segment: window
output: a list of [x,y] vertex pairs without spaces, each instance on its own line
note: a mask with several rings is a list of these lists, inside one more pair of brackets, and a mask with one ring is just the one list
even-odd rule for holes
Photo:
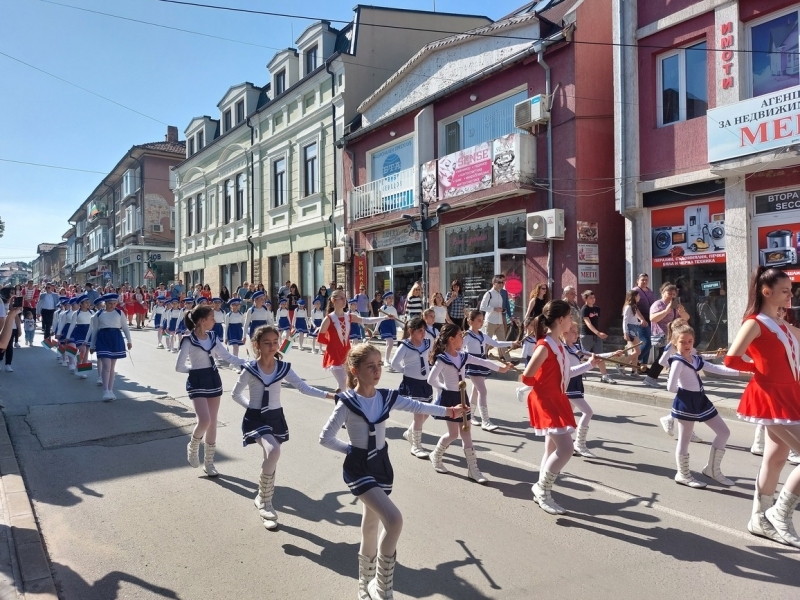
[[286,88],[286,73],[284,69],[275,75],[275,96],[282,94]]
[[225,133],[230,130],[232,126],[232,120],[231,122],[232,117],[231,110],[229,109],[224,112],[223,119],[223,128]]
[[204,228],[203,213],[204,213],[203,208],[203,198],[202,194],[198,194],[196,201],[196,225],[195,229],[197,233],[201,232]]
[[243,218],[244,214],[245,181],[244,173],[236,176],[236,194],[235,217],[237,221]]
[[703,42],[659,57],[658,62],[658,105],[659,126],[704,116],[707,110],[707,44]]
[[203,131],[199,131],[196,136],[197,140],[197,151],[201,150],[204,146],[204,133]]
[[442,146],[445,151],[443,155],[449,154],[484,143],[511,133],[529,133],[514,128],[514,105],[528,98],[527,91],[522,91],[464,115],[458,119],[444,126],[444,142]]
[[192,156],[195,152],[195,143],[193,138],[188,139],[188,156]]
[[245,116],[245,103],[243,99],[237,102],[235,106],[236,110],[236,124],[240,123],[244,120]]
[[170,230],[174,230],[175,228],[175,222],[176,218],[175,209],[176,208],[172,207],[170,209]]
[[287,190],[286,189],[286,159],[284,158],[273,161],[273,176],[274,206],[276,207],[286,205]]
[[193,209],[194,201],[191,197],[187,201],[187,228],[186,232],[187,236],[191,236],[193,233],[194,220],[193,216],[194,212]]
[[223,210],[223,223],[228,223],[231,221],[232,211],[233,185],[233,181],[229,179],[224,182],[225,189],[224,194],[225,194]]
[[315,70],[318,66],[318,62],[317,55],[319,46],[315,45],[307,50],[305,60],[305,75],[307,75]]
[[770,93],[800,84],[800,65],[798,25],[798,9],[777,16],[773,15],[748,27],[748,36],[752,52],[750,60],[750,84],[753,97]]
[[304,172],[304,190],[305,196],[309,196],[318,192],[317,142],[315,142],[303,148]]

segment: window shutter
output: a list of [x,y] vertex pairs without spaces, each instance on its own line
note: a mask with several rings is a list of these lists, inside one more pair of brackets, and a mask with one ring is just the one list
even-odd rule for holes
[[445,154],[450,154],[460,150],[460,122],[456,121],[445,126]]

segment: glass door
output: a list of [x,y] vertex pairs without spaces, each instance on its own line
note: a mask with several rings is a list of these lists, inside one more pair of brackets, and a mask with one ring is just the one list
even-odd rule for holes
[[392,271],[391,267],[377,267],[373,269],[374,285],[373,294],[379,291],[381,295],[387,291],[392,290]]
[[517,253],[511,252],[499,252],[499,273],[506,275],[506,283],[505,288],[507,292],[512,316],[521,322],[525,312],[527,301],[525,294],[525,250]]

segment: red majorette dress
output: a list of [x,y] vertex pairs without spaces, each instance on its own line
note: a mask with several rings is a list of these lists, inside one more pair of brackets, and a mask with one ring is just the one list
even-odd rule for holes
[[[575,431],[576,423],[570,403],[566,395],[566,388],[570,378],[571,372],[565,350],[561,342],[549,336],[536,342],[536,347],[545,346],[548,350],[547,358],[533,377],[522,377],[522,383],[533,387],[527,398],[530,421],[536,435],[571,433]],[[592,368],[591,363],[585,363],[575,368],[582,372]]]
[[342,317],[338,317],[332,311],[329,315],[331,323],[325,333],[318,336],[318,342],[326,345],[325,351],[323,355],[323,368],[327,369],[335,367],[342,367],[345,362],[347,354],[351,348],[349,336],[350,324],[350,318],[349,313],[345,313]]
[[[737,411],[739,418],[754,423],[768,425],[784,425],[800,423],[800,384],[797,379],[800,374],[800,343],[789,328],[762,314],[747,317],[758,321],[761,334],[749,346],[745,353],[753,360],[752,370],[754,375],[748,384],[740,401]],[[734,364],[739,357],[726,357],[725,365]]]

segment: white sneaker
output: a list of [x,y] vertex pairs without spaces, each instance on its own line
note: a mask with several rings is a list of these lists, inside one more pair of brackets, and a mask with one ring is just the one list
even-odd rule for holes
[[164,347],[163,343],[158,343],[160,344],[157,344],[156,348],[159,349],[164,349]]
[[8,372],[13,372],[14,370],[11,365],[6,365],[5,369],[7,373]]
[[108,390],[103,391],[102,400],[105,401],[109,401],[114,399],[114,396],[112,392]]
[[97,386],[102,386],[103,384],[102,378],[98,377],[96,383]]
[[71,374],[76,374],[77,372],[77,368],[73,366],[71,366],[70,365],[69,370]]
[[19,343],[15,341],[14,348],[19,348],[21,347]]
[[616,384],[617,382],[612,378],[608,375],[605,375],[601,376],[600,381],[607,384]]
[[645,377],[642,381],[642,383],[646,386],[658,389],[662,388],[661,387],[661,386],[656,380],[649,376],[645,376]]
[[700,438],[693,430],[691,438],[691,442],[698,443],[704,443],[704,439]]
[[88,378],[87,374],[85,373],[77,373],[77,377],[80,379],[84,379],[84,380]]
[[788,460],[791,464],[796,465],[800,465],[800,453],[798,453],[792,450],[789,455]]

